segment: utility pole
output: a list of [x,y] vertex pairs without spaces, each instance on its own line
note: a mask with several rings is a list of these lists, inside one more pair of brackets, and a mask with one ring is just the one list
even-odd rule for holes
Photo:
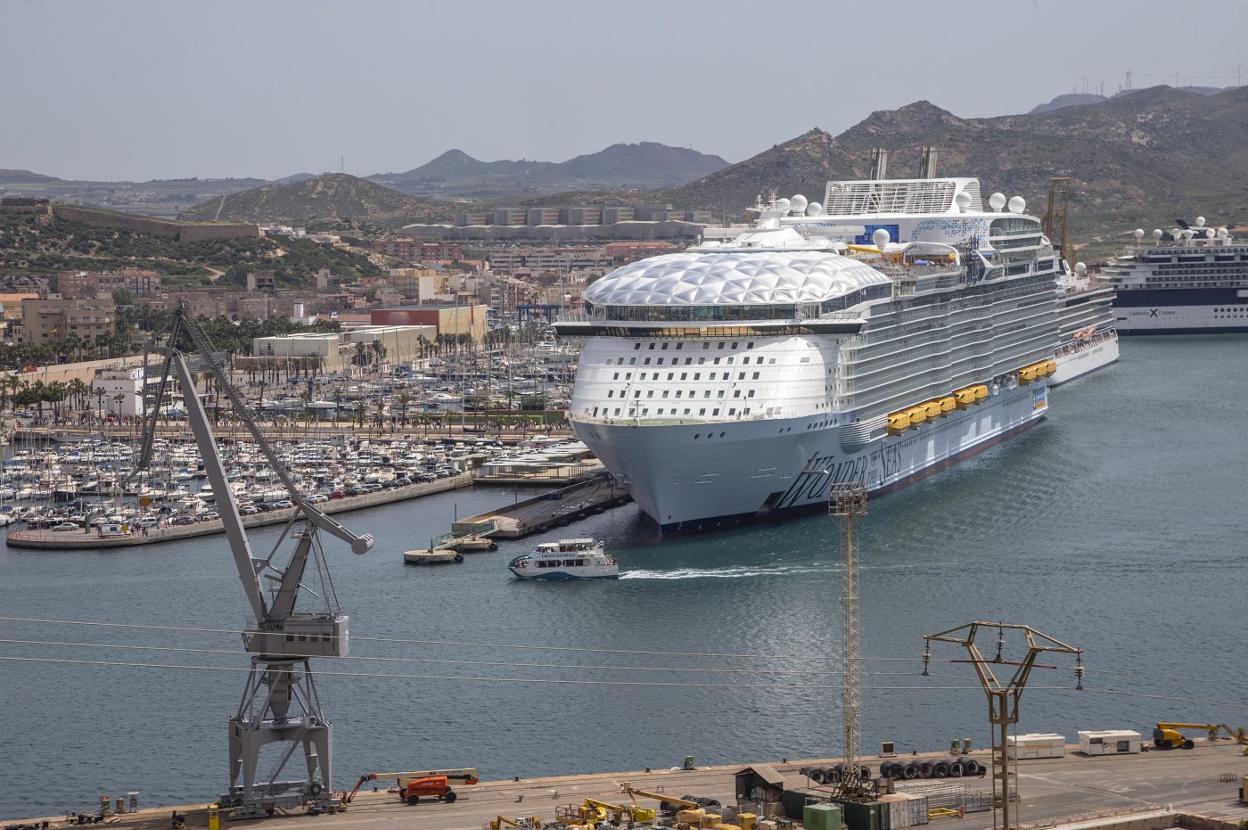
[[[1082,649],[1069,645],[1026,625],[981,621],[925,636],[924,675],[928,675],[932,641],[962,645],[970,659],[951,661],[972,663],[988,698],[990,729],[993,738],[992,755],[994,790],[993,817],[995,830],[1017,830],[1019,823],[1018,811],[1010,802],[1017,797],[1016,773],[1008,748],[1008,728],[1019,721],[1019,702],[1032,668],[1057,668],[1053,666],[1036,664],[1036,657],[1045,652],[1074,654],[1076,658],[1076,689],[1082,689]],[[1027,647],[1026,655],[1020,661],[1008,661],[1003,658],[1006,631],[1021,635]],[[996,656],[991,660],[985,660],[976,642],[978,634],[996,629]],[[1015,666],[1013,674],[1003,683],[992,670],[994,666]]]
[[855,531],[856,520],[865,516],[867,511],[867,491],[864,481],[833,484],[829,491],[828,513],[836,520],[840,530],[840,541],[845,563],[842,603],[843,611],[843,649],[845,664],[843,696],[843,754],[844,772],[839,783],[840,795],[846,798],[863,795],[868,782],[862,779],[860,762],[859,633],[857,575],[857,553]]

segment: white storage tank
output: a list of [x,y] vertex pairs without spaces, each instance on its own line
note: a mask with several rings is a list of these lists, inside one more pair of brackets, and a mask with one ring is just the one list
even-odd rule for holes
[[1059,758],[1065,756],[1065,737],[1057,733],[1028,733],[1026,734],[1007,737],[1007,746],[1010,759]]
[[1141,752],[1141,734],[1133,730],[1101,730],[1099,731],[1079,731],[1080,753],[1089,756],[1123,754],[1137,754]]

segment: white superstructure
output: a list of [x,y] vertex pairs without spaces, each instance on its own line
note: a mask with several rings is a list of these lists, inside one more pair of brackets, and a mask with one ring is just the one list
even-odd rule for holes
[[875,491],[896,487],[1028,425],[1044,415],[1057,338],[1055,278],[1058,258],[1021,198],[995,194],[984,211],[977,179],[949,178],[828,183],[824,208],[799,196],[759,207],[759,223],[748,229],[708,229],[705,242],[687,251],[634,262],[609,274],[585,290],[585,315],[561,319],[555,326],[562,335],[584,338],[570,413],[575,431],[612,472],[628,482],[635,501],[666,531],[696,530],[821,504],[833,482],[862,481]]
[[1050,379],[1050,386],[1058,386],[1116,361],[1119,356],[1119,345],[1112,306],[1115,295],[1113,288],[1101,282],[1092,282],[1083,263],[1077,263],[1072,270],[1064,260],[1058,279],[1058,313],[1059,343],[1055,355],[1057,370]]

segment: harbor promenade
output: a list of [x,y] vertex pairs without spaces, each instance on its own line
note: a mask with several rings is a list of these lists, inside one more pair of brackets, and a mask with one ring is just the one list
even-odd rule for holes
[[[102,535],[97,531],[56,531],[45,529],[28,529],[12,531],[6,535],[6,543],[9,547],[51,550],[72,550],[129,547],[184,539],[224,532],[220,518],[191,524],[145,529],[134,529],[122,534]],[[472,485],[472,474],[466,472],[431,482],[420,483],[322,502],[318,506],[322,512],[333,514],[393,503]],[[288,522],[295,512],[293,508],[242,516],[244,527],[251,528]]]

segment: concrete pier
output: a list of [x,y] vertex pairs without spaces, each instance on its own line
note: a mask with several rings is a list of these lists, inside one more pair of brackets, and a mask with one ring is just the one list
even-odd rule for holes
[[603,475],[584,482],[554,490],[455,522],[452,527],[452,533],[465,533],[474,531],[486,523],[492,522],[495,529],[488,534],[495,539],[520,538],[566,524],[631,500],[626,488],[608,476]]
[[[1200,830],[1230,830],[1248,816],[1248,808],[1238,803],[1239,775],[1248,769],[1238,745],[1200,745],[1193,751],[1150,752],[1126,756],[1085,757],[1068,752],[1064,758],[1025,760],[1019,763],[1020,816],[1023,827],[1113,830],[1162,830],[1178,826]],[[453,805],[432,801],[409,807],[379,782],[379,793],[366,786],[344,813],[324,816],[289,816],[278,819],[282,828],[319,828],[323,830],[371,830],[378,828],[437,830],[476,830],[497,816],[538,816],[552,822],[557,806],[582,803],[588,797],[610,802],[628,801],[621,793],[621,783],[678,797],[689,794],[716,798],[725,804],[735,803],[734,773],[748,764],[742,763],[684,771],[672,769],[584,774],[485,782],[456,788],[459,798]],[[113,827],[140,830],[168,830],[171,806],[110,818]],[[992,812],[967,813],[965,817],[931,818],[931,826],[973,830],[992,828]],[[785,778],[786,787],[806,784],[800,767],[834,764],[839,758],[770,762]],[[206,804],[176,806],[188,818],[187,827],[207,827]],[[968,779],[968,786],[989,787],[988,779]],[[64,816],[48,817],[51,827],[64,826]],[[981,763],[990,763],[987,751],[972,753]],[[338,786],[349,790],[355,781],[337,781]],[[879,759],[862,759],[878,769]],[[222,828],[255,822],[222,823]],[[937,758],[944,754],[929,753],[918,757]],[[962,779],[945,779],[944,783],[957,783]]]

